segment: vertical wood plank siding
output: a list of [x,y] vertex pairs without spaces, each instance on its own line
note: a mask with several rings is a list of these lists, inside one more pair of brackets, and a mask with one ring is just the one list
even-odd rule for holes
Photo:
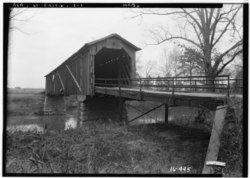
[[[123,60],[129,61],[129,66],[127,62],[123,61],[118,65],[121,71],[120,77],[128,77],[135,78],[135,49],[130,46],[126,43],[125,43],[120,39],[116,37],[111,37],[90,46],[86,49],[83,48],[73,55],[64,63],[57,69],[48,75],[46,77],[46,94],[51,95],[56,95],[61,94],[60,91],[64,85],[64,94],[67,95],[77,94],[86,95],[93,95],[94,93],[95,78],[94,73],[94,58],[97,53],[103,48],[116,49],[122,49],[126,52],[129,57],[124,58]],[[70,69],[81,89],[81,93],[78,87],[72,78],[69,72],[66,67],[66,64]],[[60,81],[59,74],[61,78]],[[54,75],[54,80],[52,79]]]

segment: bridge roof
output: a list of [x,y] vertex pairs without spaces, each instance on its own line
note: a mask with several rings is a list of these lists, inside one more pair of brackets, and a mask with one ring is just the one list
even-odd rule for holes
[[142,49],[136,46],[130,42],[126,40],[126,39],[115,33],[114,33],[112,34],[111,34],[107,36],[91,42],[84,44],[90,46],[105,40],[109,38],[116,37],[128,45],[135,49],[135,51],[141,50]]
[[119,39],[131,47],[136,51],[138,51],[142,49],[138,47],[133,44],[124,38],[119,35],[115,33],[113,33],[105,37],[95,40],[91,42],[85,43],[84,46],[83,46],[76,52],[61,64],[49,73],[46,75],[45,76],[45,77],[51,74],[52,73],[67,62],[68,61],[74,57],[78,52],[87,50],[91,46],[103,41],[107,39],[115,37]]

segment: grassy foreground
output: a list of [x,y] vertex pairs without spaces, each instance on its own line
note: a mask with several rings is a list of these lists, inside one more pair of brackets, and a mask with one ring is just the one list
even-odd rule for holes
[[[158,124],[143,126],[120,126],[116,124],[108,123],[107,124],[95,122],[95,124],[89,124],[79,129],[63,131],[60,133],[51,133],[42,134],[31,132],[27,133],[17,132],[8,135],[7,164],[7,172],[26,173],[129,173],[170,173],[171,166],[182,166],[191,167],[190,173],[201,173],[202,168],[209,137],[209,135],[200,131],[187,129],[176,126],[166,126]],[[174,173],[186,173],[188,172],[176,172]]]
[[[170,124],[166,125],[162,123],[158,124],[126,126],[111,122],[103,122],[99,121],[87,122],[80,128],[57,132],[49,133],[51,132],[39,133],[34,131],[24,132],[19,131],[7,134],[6,169],[8,173],[66,173],[70,174],[77,173],[97,173],[101,174],[116,173],[123,173],[127,174],[134,173],[146,173],[150,174],[154,173],[161,174],[176,173],[191,174],[200,174],[202,170],[210,137],[209,133],[199,128],[191,128],[186,125],[185,126]],[[222,141],[218,160],[226,163],[226,167],[217,171],[225,176],[242,176],[242,103],[236,106],[236,113],[235,118],[227,119],[221,139]],[[43,105],[43,94],[32,94],[28,95],[12,95],[8,102],[9,115],[22,115],[26,116],[39,112]],[[190,171],[179,171],[171,172],[172,166],[177,167],[190,167]]]
[[235,108],[235,112],[234,114],[229,112],[227,117],[225,123],[221,137],[221,142],[220,151],[218,156],[218,160],[226,163],[226,166],[222,169],[218,169],[218,173],[219,172],[223,174],[223,176],[236,177],[242,177],[243,165],[243,106],[242,99],[236,98],[231,98],[228,104]]

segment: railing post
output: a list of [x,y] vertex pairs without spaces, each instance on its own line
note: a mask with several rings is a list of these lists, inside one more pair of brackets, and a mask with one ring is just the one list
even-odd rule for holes
[[238,81],[238,80],[239,79],[235,78],[234,90],[235,92],[237,87]]
[[120,82],[120,77],[118,80],[119,93],[119,97],[121,97],[121,93]]
[[228,74],[227,79],[228,77],[228,81],[227,94],[229,100],[230,94],[230,76]]
[[141,78],[139,78],[139,82],[140,92],[140,94],[142,89],[141,84]]
[[[190,76],[190,84],[189,91],[192,92],[193,91],[192,86],[192,76],[190,74],[189,78]],[[184,82],[185,82],[185,81],[184,80]],[[186,89],[185,88],[185,90],[186,90]]]
[[172,94],[174,94],[174,87],[175,89],[174,85],[175,81],[174,79],[176,78],[173,78],[173,82],[172,91],[173,89]]
[[169,91],[169,80],[167,80],[167,91]]
[[105,84],[105,94],[107,94],[107,89],[106,88],[107,84],[107,80],[106,79],[104,80]]
[[195,88],[194,86],[195,92],[197,91],[196,88],[196,79],[195,81]]
[[142,98],[142,94],[141,93],[142,91],[141,78],[139,78],[139,82],[140,92],[140,101]]

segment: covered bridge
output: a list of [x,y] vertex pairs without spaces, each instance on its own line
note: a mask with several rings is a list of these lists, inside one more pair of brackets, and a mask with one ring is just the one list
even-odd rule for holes
[[[220,143],[220,138],[227,113],[228,103],[228,99],[230,96],[230,76],[217,76],[217,78],[212,80],[215,84],[211,85],[211,79],[207,76],[201,76],[153,78],[135,78],[136,71],[135,66],[135,52],[141,49],[128,41],[117,34],[112,34],[108,36],[86,44],[68,59],[51,72],[46,75],[46,95],[78,95],[93,96],[95,93],[119,97],[119,104],[109,105],[110,101],[106,102],[107,97],[101,97],[96,99],[104,99],[104,102],[99,102],[106,107],[99,107],[98,102],[80,103],[81,107],[85,104],[87,109],[83,112],[87,113],[91,111],[96,114],[97,109],[103,108],[102,112],[106,112],[108,107],[112,114],[116,113],[115,107],[119,105],[119,116],[122,121],[123,115],[124,99],[130,99],[142,101],[153,101],[160,102],[161,104],[134,118],[129,120],[129,122],[133,121],[162,106],[165,105],[165,122],[168,123],[168,108],[178,106],[201,107],[215,111],[213,126],[205,163],[202,172],[207,174],[214,171],[214,167],[206,163],[217,160]],[[109,85],[108,81],[117,82]],[[139,82],[136,84],[130,85],[133,82]],[[161,82],[160,84],[156,84],[156,81]],[[98,118],[99,113],[97,112]]]
[[[117,34],[112,34],[103,38],[87,43],[75,53],[55,69],[45,76],[46,78],[46,95],[61,95],[62,93],[65,95],[94,95],[94,91],[95,81],[96,78],[111,78],[115,79],[120,78],[135,78],[136,71],[135,66],[135,52],[140,49],[119,35]],[[129,81],[122,81],[124,82],[130,82]]]

